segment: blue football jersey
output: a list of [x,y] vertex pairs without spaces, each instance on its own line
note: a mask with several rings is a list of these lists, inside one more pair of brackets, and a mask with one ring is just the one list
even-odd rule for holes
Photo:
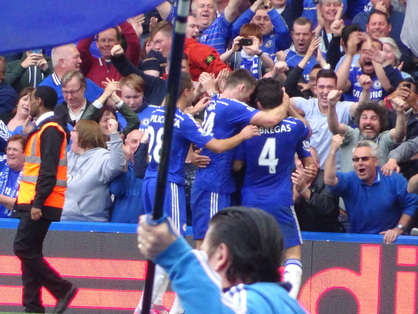
[[[161,107],[153,105],[148,105],[148,106],[141,111],[141,112],[137,113],[138,118],[140,122],[139,130],[143,132],[145,132],[147,129],[151,114],[152,114],[154,110],[155,110]],[[126,127],[127,123],[125,119],[120,113],[121,112],[117,112],[117,118],[118,122],[120,125],[121,129],[124,129]]]
[[[184,164],[191,142],[195,143],[200,148],[204,147],[213,137],[205,133],[198,123],[194,119],[191,115],[182,112],[176,108],[172,141],[169,164],[168,177],[168,181],[183,185],[185,180]],[[163,142],[164,121],[165,107],[154,110],[150,118],[148,126],[149,138],[149,162],[145,177],[157,177],[160,160],[160,156]]]
[[294,156],[296,151],[301,158],[311,157],[307,137],[309,133],[309,129],[299,120],[292,117],[288,117],[275,127],[266,128],[262,127],[259,128],[260,136],[252,138],[244,142],[238,147],[235,158],[237,160],[244,161],[246,165],[246,170],[244,182],[242,189],[242,204],[245,205],[249,204],[272,203],[279,205],[288,206],[292,205],[292,190],[291,173],[294,167]]
[[[233,99],[221,98],[214,98],[206,108],[203,126],[204,131],[217,139],[225,139],[233,136],[240,132],[242,128],[249,124],[252,118],[258,111],[242,102]],[[236,189],[231,174],[234,151],[230,150],[219,154],[214,153],[207,149],[203,149],[202,154],[210,157],[210,164],[205,168],[199,168],[196,175],[194,186],[199,189],[225,194],[230,194]]]

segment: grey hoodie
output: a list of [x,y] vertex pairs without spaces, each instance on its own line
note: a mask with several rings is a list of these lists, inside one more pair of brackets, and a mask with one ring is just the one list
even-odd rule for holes
[[78,221],[90,221],[105,222],[109,220],[112,203],[109,191],[109,185],[112,180],[123,171],[126,163],[122,147],[122,141],[118,133],[110,134],[110,141],[107,143],[109,150],[102,148],[93,148],[81,154],[70,152],[68,158],[67,189],[65,195],[65,201],[61,220]]

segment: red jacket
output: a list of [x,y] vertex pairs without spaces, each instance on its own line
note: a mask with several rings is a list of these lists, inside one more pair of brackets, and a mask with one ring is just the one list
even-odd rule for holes
[[208,45],[202,44],[198,42],[192,38],[186,38],[185,41],[184,53],[188,56],[189,62],[189,71],[194,81],[198,80],[200,74],[203,72],[213,73],[217,75],[222,69],[226,69],[231,70],[220,58],[219,53],[212,47]]
[[[89,49],[92,42],[95,38],[92,37],[80,40],[77,46],[82,60],[81,71],[84,75],[86,77],[90,79],[104,89],[102,82],[108,78],[113,79],[118,81],[122,76],[120,74],[110,61],[110,66],[108,66],[103,58],[97,58],[92,55]],[[120,26],[127,43],[126,56],[136,67],[139,63],[140,53],[140,47],[139,40],[131,24],[125,21]]]

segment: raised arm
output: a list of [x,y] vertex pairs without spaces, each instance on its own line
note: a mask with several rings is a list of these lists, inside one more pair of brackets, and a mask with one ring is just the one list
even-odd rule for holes
[[226,139],[212,139],[204,146],[215,153],[221,153],[234,148],[244,141],[253,137],[254,136],[259,136],[258,129],[257,127],[252,125],[248,125],[241,130],[241,132],[234,136]]
[[163,20],[166,20],[170,13],[172,9],[172,5],[167,1],[164,1],[164,2],[157,6],[156,8],[158,12]]
[[340,135],[338,134],[333,136],[331,142],[331,146],[324,168],[324,183],[331,187],[337,185],[338,181],[338,179],[336,175],[336,156],[337,152],[343,143],[344,138]]
[[393,107],[396,111],[396,121],[395,126],[394,128],[390,130],[390,136],[392,140],[393,141],[398,144],[402,142],[406,134],[406,123],[405,110],[408,106],[405,101],[400,98],[396,97],[397,98],[392,99],[391,103]]
[[351,87],[351,83],[348,79],[351,67],[352,61],[354,56],[357,52],[357,46],[361,41],[361,40],[356,32],[350,34],[347,43],[347,49],[346,54],[344,60],[339,68],[336,72],[338,79],[337,88],[344,91],[348,91]]
[[338,90],[332,90],[328,95],[328,111],[327,115],[328,127],[331,132],[331,133],[336,134],[344,135],[345,134],[347,130],[347,126],[343,123],[339,123],[338,118],[338,116],[336,110],[336,105],[339,100],[341,96],[342,92]]
[[225,17],[228,22],[233,23],[237,18],[240,15],[239,8],[242,2],[242,0],[229,0],[229,2],[227,6],[224,11],[224,15]]

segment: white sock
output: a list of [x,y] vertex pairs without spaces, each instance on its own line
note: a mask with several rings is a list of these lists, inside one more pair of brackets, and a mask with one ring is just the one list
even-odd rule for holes
[[286,260],[285,264],[284,275],[284,281],[287,282],[291,283],[292,287],[290,291],[289,290],[289,294],[292,298],[297,299],[297,298],[300,288],[302,276],[302,264],[300,260],[291,258],[291,259]]

